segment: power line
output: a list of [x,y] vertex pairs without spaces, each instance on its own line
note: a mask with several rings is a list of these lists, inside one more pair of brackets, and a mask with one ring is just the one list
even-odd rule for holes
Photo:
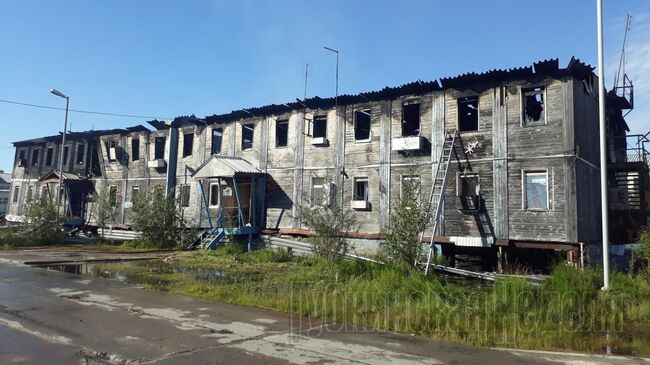
[[[144,116],[138,115],[122,114],[105,112],[91,111],[85,110],[69,109],[69,112],[74,112],[79,113],[99,115],[111,116],[131,118],[150,119],[159,119],[163,120],[168,119],[174,119],[172,118],[167,118],[152,116]],[[11,104],[33,107],[38,108],[48,109],[55,110],[65,110],[65,108],[49,106],[35,104],[15,101],[9,100],[0,99],[0,102]]]

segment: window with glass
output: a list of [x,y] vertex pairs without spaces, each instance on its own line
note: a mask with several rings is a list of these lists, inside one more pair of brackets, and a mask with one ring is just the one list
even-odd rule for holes
[[523,175],[524,185],[523,189],[524,197],[524,209],[531,210],[548,210],[549,206],[548,191],[548,173],[545,171],[525,171]]

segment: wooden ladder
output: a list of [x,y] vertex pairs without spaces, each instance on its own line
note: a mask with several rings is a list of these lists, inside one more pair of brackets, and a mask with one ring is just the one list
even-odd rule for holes
[[[438,226],[440,216],[443,212],[442,208],[444,200],[450,162],[454,148],[457,135],[457,129],[450,133],[446,133],[442,149],[438,158],[437,169],[433,176],[432,187],[428,203],[427,211],[432,212],[433,228],[429,244],[425,269],[425,275],[428,274],[434,250],[434,239]],[[419,242],[422,242],[425,231],[421,232]]]

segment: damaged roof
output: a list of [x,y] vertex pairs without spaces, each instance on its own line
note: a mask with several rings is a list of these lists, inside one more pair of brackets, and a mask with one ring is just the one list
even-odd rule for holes
[[[126,134],[134,132],[140,132],[151,131],[142,125],[131,126],[133,127],[100,130],[80,131],[70,131],[66,134],[66,138],[71,140],[78,139],[83,139],[101,136],[119,134]],[[59,134],[55,135],[13,142],[14,146],[33,144],[40,144],[48,142],[59,142],[62,137],[61,131]]]

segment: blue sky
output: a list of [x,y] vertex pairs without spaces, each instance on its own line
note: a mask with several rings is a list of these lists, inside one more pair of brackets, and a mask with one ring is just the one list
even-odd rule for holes
[[[240,108],[290,101],[303,95],[305,62],[309,64],[308,96],[334,96],[335,56],[322,49],[326,45],[340,50],[340,93],[355,93],[418,80],[430,80],[466,72],[529,65],[536,60],[557,57],[564,67],[572,55],[596,66],[596,0],[396,1],[197,1],[114,0],[110,1],[22,1],[0,0],[0,99],[63,107],[64,101],[48,93],[54,87],[69,95],[71,108],[167,118],[190,114],[204,116]],[[635,84],[637,108],[627,118],[634,132],[648,131],[650,121],[650,0],[605,0],[606,83],[610,88],[621,47],[626,13],[633,13],[633,26],[629,37],[627,70]],[[10,170],[13,159],[12,141],[53,134],[62,129],[63,112],[0,103],[0,169]],[[71,130],[116,128],[145,123],[145,119],[112,117],[70,113]]]

